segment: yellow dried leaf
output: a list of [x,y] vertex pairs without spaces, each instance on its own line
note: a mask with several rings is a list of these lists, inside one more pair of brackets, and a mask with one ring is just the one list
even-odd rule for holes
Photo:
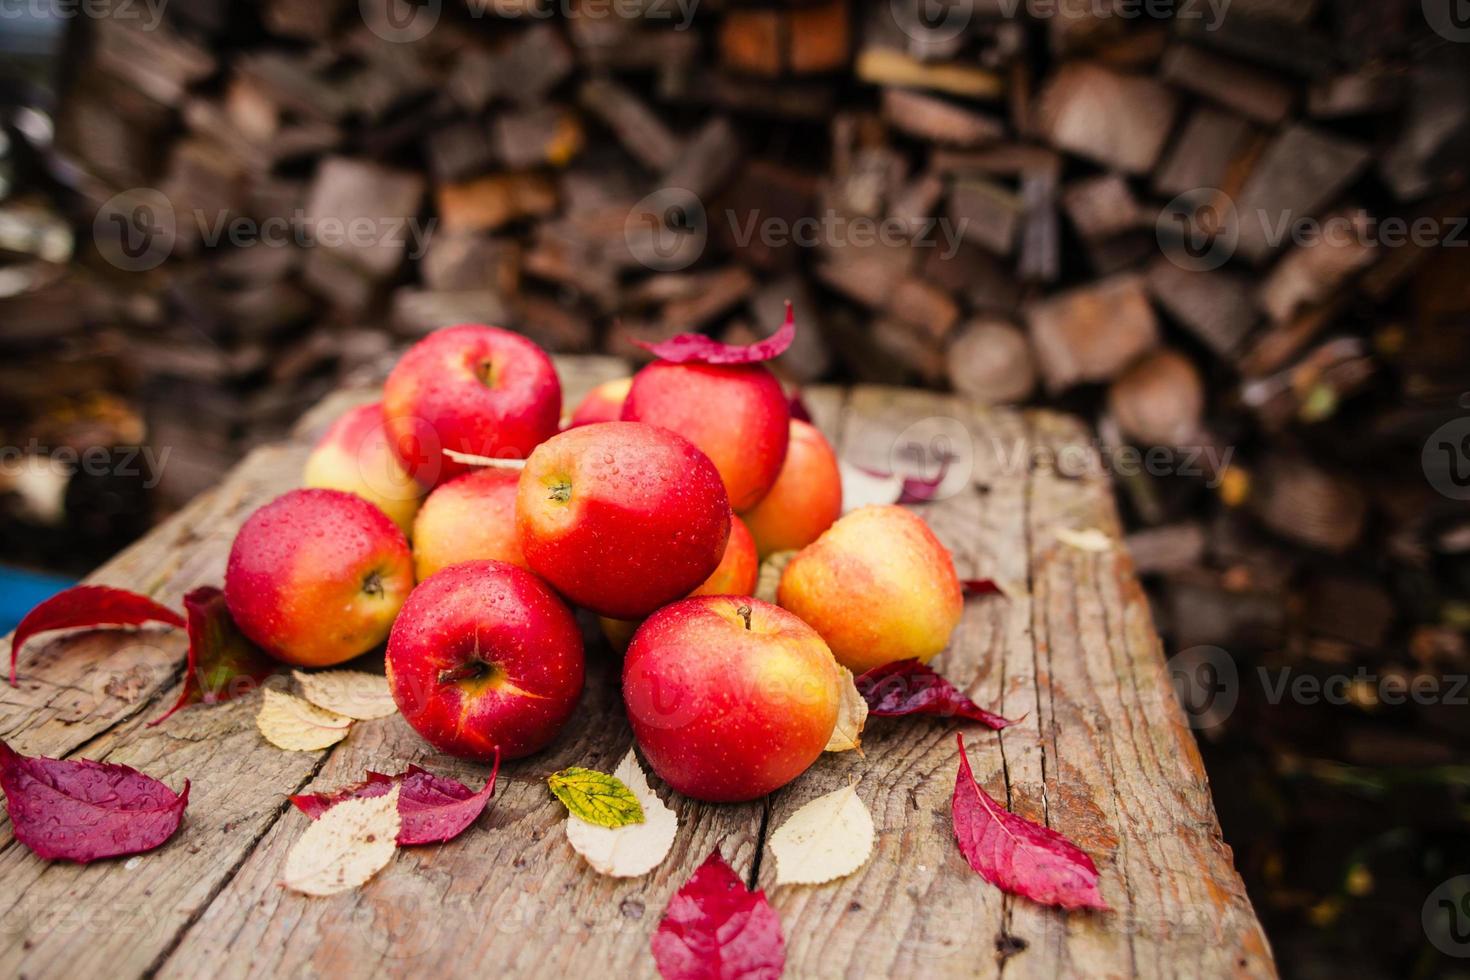
[[839,708],[837,722],[824,750],[828,752],[842,752],[859,748],[868,712],[868,705],[856,686],[854,673],[844,666],[836,665],[841,675]]
[[473,466],[492,468],[516,470],[523,470],[527,461],[523,459],[490,457],[463,452],[447,448],[443,448],[442,453],[455,463]]
[[1102,552],[1110,550],[1114,545],[1114,540],[1098,528],[1075,529],[1062,527],[1056,529],[1055,536],[1058,541],[1071,547],[1090,552]]
[[292,672],[307,701],[326,710],[357,720],[370,720],[388,716],[396,712],[397,708],[384,676],[355,670],[334,670],[312,673],[297,670]]
[[776,604],[780,580],[786,567],[798,552],[794,550],[772,552],[762,563],[759,568],[755,597],[771,604]]
[[263,692],[262,705],[256,717],[257,726],[264,737],[279,748],[292,751],[311,751],[325,748],[342,740],[348,733],[353,719],[317,706],[292,695],[266,688]]
[[770,846],[777,862],[776,884],[821,884],[853,873],[867,861],[871,854],[875,838],[875,828],[869,811],[857,794],[854,785],[845,787],[811,801],[797,810],[771,837]]
[[613,773],[637,798],[644,814],[644,822],[612,828],[597,825],[570,814],[565,827],[569,843],[597,872],[616,877],[636,877],[646,874],[662,862],[670,850],[678,828],[677,815],[665,805],[651,788],[632,748]]
[[386,795],[349,799],[333,806],[312,823],[287,855],[284,878],[287,888],[309,895],[326,896],[355,888],[366,882],[393,858],[401,823],[398,807],[399,787],[396,783]]

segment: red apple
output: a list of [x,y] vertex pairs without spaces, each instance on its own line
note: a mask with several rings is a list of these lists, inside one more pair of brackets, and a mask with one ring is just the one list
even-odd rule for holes
[[[751,595],[756,588],[759,572],[759,562],[752,537],[739,517],[732,514],[730,532],[724,554],[718,567],[703,583],[690,593],[691,596],[706,595]],[[620,653],[625,651],[641,622],[605,617],[598,617],[603,635],[613,649]]]
[[679,432],[711,458],[724,483],[733,509],[739,513],[756,504],[775,483],[787,450],[789,413],[786,399],[775,376],[763,364],[717,365],[655,361],[636,374],[623,407],[622,419],[652,423]]
[[768,794],[800,775],[822,754],[836,724],[840,699],[839,672],[827,646],[811,627],[783,609],[749,597],[701,596],[671,604],[650,616],[634,635],[623,664],[623,695],[634,734],[652,768],[675,790],[697,799],[720,803],[748,800]]
[[521,474],[517,500],[517,530],[528,566],[572,601],[604,616],[623,619],[641,618],[669,601],[688,594],[714,571],[723,556],[730,526],[730,507],[718,474],[710,460],[681,435],[654,426],[630,422],[606,422],[569,429],[536,448]]
[[632,378],[626,377],[604,382],[591,390],[581,401],[571,416],[569,427],[574,427],[599,422],[620,420],[622,407],[632,383]]
[[779,551],[799,550],[817,539],[841,515],[842,499],[841,475],[835,453],[820,431],[808,423],[793,419],[790,424],[790,440],[784,464],[773,487],[744,517],[762,558]]
[[751,595],[756,587],[759,569],[759,562],[754,541],[748,529],[739,517],[732,514],[729,535],[721,561],[712,574],[689,594],[694,595]]
[[224,588],[228,609],[243,633],[269,654],[289,664],[311,667],[332,666],[362,654],[383,641],[414,583],[409,546],[401,530],[379,509],[355,494],[330,489],[301,489],[288,492],[253,512],[238,531],[229,554]]
[[444,449],[486,457],[525,458],[534,447],[558,431],[561,405],[560,385],[550,358],[531,340],[498,327],[468,324],[440,329],[411,347],[393,368],[384,387],[383,409],[388,432],[396,451],[419,482],[428,488],[471,468],[444,455]]
[[893,661],[914,658],[926,662],[945,647],[963,612],[963,594],[950,555],[921,518],[901,506],[864,506],[840,518],[813,543],[797,553],[783,571],[778,590],[779,605],[795,613],[820,633],[839,662],[858,674]]
[[413,547],[416,577],[420,582],[449,565],[471,560],[494,559],[527,568],[516,531],[514,510],[520,473],[509,469],[486,468],[456,478],[440,485],[426,498],[414,524]]
[[413,591],[394,625],[387,648],[386,675],[395,701],[408,723],[438,750],[464,758],[489,760],[498,745],[504,758],[518,758],[540,750],[554,739],[576,707],[584,682],[584,656],[580,631],[569,609],[543,582],[521,568],[488,559],[454,565],[430,577]]
[[394,452],[386,433],[381,403],[373,403],[352,409],[336,420],[322,436],[305,463],[303,482],[306,487],[342,490],[357,494],[380,508],[406,533],[410,533],[424,492]]

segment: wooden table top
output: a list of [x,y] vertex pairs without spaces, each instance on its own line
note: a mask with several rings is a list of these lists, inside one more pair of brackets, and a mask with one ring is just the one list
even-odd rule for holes
[[[1000,579],[1012,594],[969,599],[951,646],[934,664],[980,704],[1022,722],[1000,733],[964,726],[975,775],[998,801],[1069,836],[1096,860],[1110,913],[1066,914],[1005,895],[970,870],[954,842],[949,811],[957,764],[953,721],[872,719],[860,753],[830,754],[764,802],[714,806],[679,797],[651,779],[681,821],[673,852],[646,878],[616,880],[595,874],[568,846],[562,808],[544,786],[548,773],[572,764],[612,771],[632,741],[616,689],[617,659],[603,647],[591,649],[582,707],[550,750],[506,765],[487,813],[450,844],[405,849],[364,888],[327,898],[304,897],[280,886],[286,853],[309,824],[287,795],[356,782],[368,768],[394,773],[412,762],[481,786],[488,768],[438,754],[397,716],[356,725],[347,740],[323,752],[284,752],[263,741],[254,724],[258,696],[182,712],[157,728],[144,727],[177,698],[186,645],[182,631],[104,631],[33,641],[21,656],[21,688],[4,688],[0,735],[23,753],[124,762],[192,793],[181,832],[154,853],[82,866],[41,861],[0,826],[0,970],[11,976],[360,976],[384,974],[593,977],[657,976],[648,943],[669,898],[715,846],[746,879],[765,888],[784,925],[788,977],[1274,975],[1272,954],[1221,836],[1197,747],[1172,692],[1147,602],[1124,550],[1085,551],[1056,540],[1058,526],[1121,533],[1109,483],[1080,421],[1053,413],[984,409],[952,396],[899,388],[809,389],[804,397],[844,460],[886,471],[895,446],[927,445],[944,432],[960,455],[955,493],[917,508],[953,553],[960,576]],[[92,580],[147,592],[175,607],[191,587],[220,583],[233,533],[254,508],[298,483],[309,445],[332,417],[376,392],[344,390],[306,417],[292,440],[253,451],[223,481],[98,571]],[[878,827],[874,857],[856,874],[825,886],[775,886],[767,835],[804,802],[854,780]],[[569,405],[595,382],[628,373],[622,362],[605,358],[560,359]]]

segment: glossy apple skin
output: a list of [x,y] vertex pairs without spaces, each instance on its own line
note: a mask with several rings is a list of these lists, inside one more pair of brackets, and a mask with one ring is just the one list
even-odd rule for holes
[[471,560],[494,559],[527,568],[515,527],[515,505],[520,472],[506,469],[485,468],[453,479],[437,487],[424,502],[415,521],[412,545],[416,578],[420,582],[449,565]]
[[[706,595],[751,595],[756,588],[759,571],[759,562],[752,537],[739,517],[732,515],[730,531],[724,554],[718,567],[703,583],[690,593],[691,596]],[[598,617],[603,635],[613,649],[620,653],[625,651],[640,622],[604,617]]]
[[778,602],[821,633],[838,662],[858,674],[889,662],[912,658],[926,662],[945,647],[963,611],[962,591],[949,553],[920,517],[899,506],[865,506],[845,515],[813,543],[795,555],[783,572],[778,591]]
[[[837,722],[840,672],[821,637],[792,613],[749,597],[701,596],[671,604],[650,616],[636,632],[623,661],[623,695],[633,732],[650,765],[670,786],[690,797],[711,802],[745,801],[764,796],[802,774],[822,753]],[[739,610],[749,610],[749,629]]]
[[791,420],[790,439],[785,461],[774,485],[760,501],[743,515],[762,559],[778,551],[799,550],[813,542],[840,517],[842,506],[841,476],[835,452],[820,431],[805,421]]
[[496,458],[526,458],[534,447],[558,431],[561,406],[560,384],[550,358],[534,342],[500,327],[468,324],[439,329],[410,348],[396,364],[384,385],[383,411],[390,439],[400,458],[421,484],[428,487],[469,471],[471,467],[444,456],[443,449]]
[[594,388],[583,398],[574,411],[567,427],[572,427],[600,422],[616,421],[621,418],[622,407],[632,384],[632,377],[605,381]]
[[488,560],[456,564],[430,577],[413,591],[394,625],[387,648],[386,674],[395,701],[407,722],[438,750],[464,758],[489,761],[498,745],[504,758],[519,758],[540,750],[553,741],[573,712],[583,689],[585,665],[581,634],[569,609],[544,583],[526,571],[503,562]]
[[732,365],[677,364],[658,360],[639,371],[624,403],[622,418],[663,426],[688,438],[712,460],[724,483],[733,509],[738,513],[756,504],[776,481],[787,451],[789,414],[786,397],[774,375],[762,364]]
[[323,435],[308,458],[304,469],[303,484],[309,488],[337,489],[356,494],[383,510],[406,534],[410,534],[424,491],[394,452],[385,429],[381,402],[355,407],[336,420]]
[[301,489],[288,492],[253,512],[237,532],[228,559],[224,588],[228,610],[244,634],[274,658],[297,666],[322,667],[339,664],[381,644],[413,586],[412,560],[404,533],[378,508],[355,494],[329,489]]
[[636,619],[693,590],[719,566],[730,530],[730,508],[718,474],[708,458],[680,435],[651,425],[619,421],[572,428],[540,445],[532,454],[520,478],[516,507],[519,541],[529,567],[570,600],[605,617]]

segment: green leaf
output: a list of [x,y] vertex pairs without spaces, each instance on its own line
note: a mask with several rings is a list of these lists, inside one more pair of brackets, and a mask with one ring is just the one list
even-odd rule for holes
[[552,774],[548,779],[549,789],[567,808],[572,815],[592,824],[612,828],[644,822],[644,813],[638,799],[626,785],[614,776],[581,767],[571,767]]

